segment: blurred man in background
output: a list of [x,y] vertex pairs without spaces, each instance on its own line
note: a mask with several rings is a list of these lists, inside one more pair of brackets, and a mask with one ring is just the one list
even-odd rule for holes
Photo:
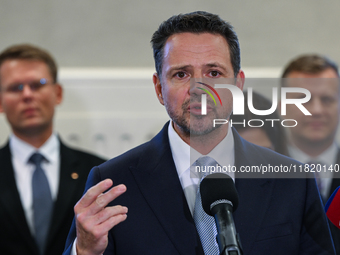
[[[289,129],[291,138],[289,148],[290,156],[304,163],[315,163],[321,166],[332,167],[334,168],[335,164],[340,164],[340,151],[335,140],[338,126],[340,110],[339,99],[339,76],[337,64],[325,57],[317,55],[304,55],[296,58],[286,66],[282,75],[284,87],[300,87],[309,90],[311,94],[311,100],[303,105],[312,114],[308,116],[296,109],[294,105],[288,105],[285,118],[297,120],[298,126]],[[340,179],[336,178],[337,173],[334,171],[320,171],[320,178],[318,186],[323,199],[327,200],[330,195],[340,184]],[[301,93],[290,93],[290,97],[301,97]]]
[[[282,75],[282,86],[287,87],[298,87],[307,89],[311,94],[311,99],[303,105],[312,115],[305,115],[293,105],[287,105],[287,115],[282,117],[289,119],[294,119],[298,122],[297,126],[293,127],[289,129],[290,139],[289,152],[290,156],[299,161],[308,164],[315,170],[317,183],[321,196],[325,203],[335,189],[340,185],[340,151],[336,141],[336,136],[339,120],[340,109],[339,98],[339,74],[337,64],[328,58],[320,55],[312,54],[299,56],[292,60],[285,68]],[[330,223],[334,241],[337,251],[340,255],[340,230]],[[289,98],[297,98],[301,97],[302,93],[289,93]]]
[[63,250],[68,231],[74,215],[73,208],[76,202],[81,197],[89,170],[95,165],[102,164],[104,160],[93,155],[69,148],[63,144],[53,129],[53,119],[55,111],[55,107],[61,103],[63,96],[62,86],[57,81],[57,66],[51,55],[43,49],[30,45],[15,45],[4,50],[0,55],[0,112],[4,113],[11,128],[12,133],[7,144],[0,151],[0,254],[13,255],[60,255]]

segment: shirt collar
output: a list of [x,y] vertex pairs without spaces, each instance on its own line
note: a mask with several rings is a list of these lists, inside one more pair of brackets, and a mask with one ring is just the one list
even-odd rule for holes
[[[168,129],[168,133],[170,146],[174,162],[179,176],[184,172],[202,155],[182,140],[173,127],[173,123],[171,120]],[[234,140],[232,132],[230,125],[228,125],[228,132],[224,139],[207,155],[213,158],[222,166],[233,166],[235,158],[234,147]]]
[[33,153],[38,152],[44,156],[47,161],[53,163],[58,159],[60,144],[56,134],[53,133],[45,143],[39,148],[38,149],[26,142],[22,140],[13,134],[10,135],[9,144],[10,149],[11,151],[12,157],[17,159],[25,163],[27,163],[29,159]]

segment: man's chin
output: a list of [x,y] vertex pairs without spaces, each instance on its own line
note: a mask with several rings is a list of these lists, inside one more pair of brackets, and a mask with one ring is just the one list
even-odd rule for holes
[[40,122],[35,122],[31,121],[33,122],[25,123],[18,128],[17,130],[21,132],[21,133],[32,134],[38,134],[46,129],[48,125],[45,124]]
[[317,146],[323,144],[327,138],[329,137],[324,134],[310,134],[312,135],[305,136],[305,139],[303,139],[307,142],[305,143],[314,144],[314,146]]
[[196,126],[194,125],[190,127],[190,136],[201,136],[209,134],[218,128],[220,126],[213,127],[212,125],[202,126]]
[[190,120],[190,135],[193,136],[199,136],[206,135],[221,127],[221,125],[217,125],[214,127],[213,125],[215,116],[214,118],[213,118],[209,116],[200,116],[200,118],[193,118],[193,116]]

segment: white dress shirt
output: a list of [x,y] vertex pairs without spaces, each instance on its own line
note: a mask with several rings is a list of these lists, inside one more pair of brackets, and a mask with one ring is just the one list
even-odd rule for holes
[[[314,162],[320,163],[322,166],[326,165],[327,170],[330,166],[332,166],[334,170],[334,165],[336,162],[338,150],[338,147],[335,142],[330,146],[330,147],[321,154],[315,158],[308,155],[296,147],[294,146],[288,146],[288,150],[291,157],[303,163]],[[322,182],[322,191],[320,192],[324,199],[328,199],[330,191],[333,176],[333,172],[332,171],[328,171],[324,172],[324,168],[322,167],[322,171],[319,173],[321,184]]]
[[14,170],[14,174],[17,187],[25,214],[27,222],[32,233],[34,234],[33,217],[32,179],[35,168],[34,164],[29,162],[29,159],[33,153],[37,152],[41,154],[45,157],[46,161],[43,161],[41,165],[47,177],[51,192],[52,198],[55,202],[57,195],[59,182],[60,150],[60,144],[56,134],[54,134],[38,149],[25,142],[12,134],[9,140],[9,146],[12,158],[11,159]]
[[[169,125],[168,130],[169,141],[173,159],[175,164],[176,168],[187,202],[192,215],[194,209],[199,179],[190,177],[190,167],[199,157],[203,155],[198,152],[185,143],[176,132],[173,127],[173,123],[171,120]],[[224,166],[234,166],[234,140],[233,136],[232,131],[229,124],[228,133],[226,136],[210,153],[206,155],[212,157],[219,165]],[[77,255],[76,250],[76,238],[74,242],[72,248],[71,255]],[[234,179],[234,175],[230,175],[233,179]]]
[[[175,164],[178,175],[190,210],[192,214],[194,209],[199,179],[190,177],[190,167],[199,157],[204,156],[192,148],[186,143],[181,139],[174,129],[171,121],[168,128],[169,141],[173,159]],[[229,124],[228,133],[226,136],[210,153],[206,155],[212,157],[219,165],[224,166],[234,166],[234,140],[233,136],[232,131]],[[234,175],[230,175],[233,179],[234,179]]]

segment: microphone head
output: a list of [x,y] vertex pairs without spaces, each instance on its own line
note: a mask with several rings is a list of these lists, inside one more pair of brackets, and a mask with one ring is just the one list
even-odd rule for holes
[[340,185],[333,193],[329,199],[328,200],[325,207],[325,211],[328,218],[337,228],[340,228],[340,190],[339,192]]
[[237,210],[239,200],[238,196],[234,182],[230,176],[226,174],[220,173],[215,173],[207,176],[203,179],[200,185],[200,191],[202,203],[202,207],[207,214],[213,216],[213,215],[210,209],[211,204],[219,200],[229,200],[233,205],[233,211]]

